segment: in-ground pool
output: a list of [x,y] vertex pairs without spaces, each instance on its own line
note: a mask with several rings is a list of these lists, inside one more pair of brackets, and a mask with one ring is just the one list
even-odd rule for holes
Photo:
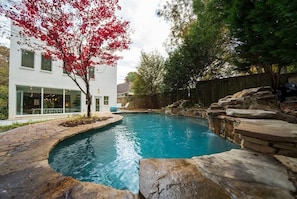
[[93,130],[83,134],[77,135],[58,144],[50,153],[49,162],[52,168],[66,176],[71,176],[79,180],[102,184],[119,189],[128,189],[134,193],[138,193],[138,161],[142,158],[189,158],[196,156],[216,153],[225,151],[238,147],[209,131],[207,121],[202,119],[173,116],[154,114],[125,114],[122,122],[101,129]]

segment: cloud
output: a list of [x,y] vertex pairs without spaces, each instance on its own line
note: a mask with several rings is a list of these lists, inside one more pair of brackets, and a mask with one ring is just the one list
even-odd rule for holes
[[133,42],[130,46],[130,50],[125,51],[120,54],[123,56],[123,60],[118,61],[118,68],[117,83],[122,83],[129,72],[136,71],[136,67],[139,62],[141,49],[142,51],[149,52],[156,50],[158,50],[163,56],[167,55],[164,48],[163,44],[167,38],[169,34],[169,25],[164,21],[160,18],[156,16],[156,11],[159,7],[161,1],[153,0],[120,0],[119,4],[123,8],[119,14],[124,20],[130,21],[130,25],[134,32],[131,36],[132,42]]

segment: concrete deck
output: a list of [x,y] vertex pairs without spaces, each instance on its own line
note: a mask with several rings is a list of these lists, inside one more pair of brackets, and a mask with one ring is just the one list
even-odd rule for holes
[[[140,161],[140,197],[151,198],[253,198],[296,198],[296,188],[294,184],[294,169],[297,163],[296,159],[279,156],[280,163],[273,156],[240,150],[206,156],[196,157],[190,159],[168,160],[149,159]],[[129,191],[116,189],[92,183],[82,182],[55,172],[48,164],[49,151],[59,142],[67,138],[94,128],[99,128],[123,119],[121,115],[107,113],[103,116],[113,116],[110,119],[92,124],[73,127],[63,127],[58,124],[67,119],[61,119],[32,124],[14,129],[0,135],[0,199],[15,198],[47,198],[82,198],[86,199],[103,198],[114,198],[137,199],[138,195],[133,194]]]

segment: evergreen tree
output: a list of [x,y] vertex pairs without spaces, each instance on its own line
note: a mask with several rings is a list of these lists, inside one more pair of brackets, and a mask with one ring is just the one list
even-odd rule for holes
[[231,34],[236,42],[237,40],[235,49],[238,56],[237,61],[242,70],[249,70],[251,66],[255,65],[264,68],[265,72],[278,73],[281,68],[293,64],[297,62],[297,39],[296,35],[297,29],[297,2],[288,0],[281,1],[275,0],[265,0],[261,1],[257,0],[253,1],[247,0],[224,0],[224,9],[226,16],[227,22],[230,28]]
[[[196,22],[191,24],[184,38],[183,44],[172,53],[170,55],[165,65],[166,70],[165,77],[166,90],[177,90],[181,88],[185,89],[195,87],[196,82],[206,75],[209,76],[216,76],[217,74],[208,71],[220,71],[216,69],[221,67],[225,61],[227,48],[229,44],[229,39],[227,36],[228,30],[224,24],[222,17],[223,17],[222,6],[219,1],[213,0],[206,1],[198,0],[194,0],[193,4],[195,13],[197,18]],[[209,70],[209,68],[214,68],[217,70]]]

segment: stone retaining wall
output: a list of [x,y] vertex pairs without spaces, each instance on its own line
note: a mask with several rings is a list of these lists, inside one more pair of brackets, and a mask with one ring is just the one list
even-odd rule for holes
[[263,153],[270,154],[277,154],[295,157],[297,157],[297,132],[296,117],[282,112],[279,108],[279,103],[269,87],[261,87],[257,88],[247,89],[231,96],[226,97],[211,105],[207,112],[208,116],[209,124],[210,129],[215,133],[239,145],[243,148],[250,149]]
[[[231,141],[245,149],[251,149],[262,153],[271,154],[277,154],[289,156],[293,157],[297,157],[297,137],[295,133],[297,130],[297,126],[293,124],[288,123],[284,121],[276,120],[258,120],[242,119],[225,116],[210,116],[211,114],[209,116],[209,125],[212,131],[222,137]],[[268,124],[271,123],[272,125]]]

